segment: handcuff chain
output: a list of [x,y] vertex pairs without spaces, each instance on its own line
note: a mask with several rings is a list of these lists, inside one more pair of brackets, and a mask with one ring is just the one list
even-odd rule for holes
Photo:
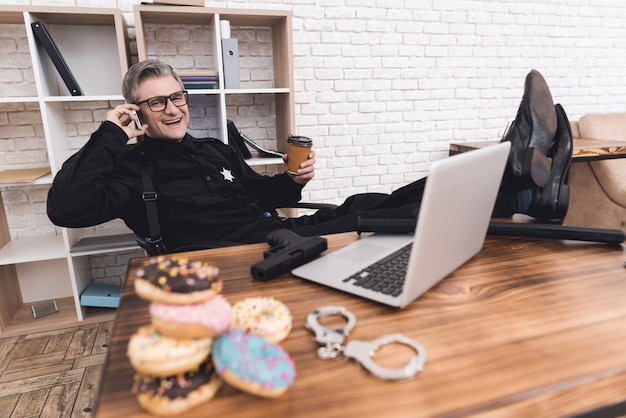
[[[314,332],[316,341],[322,345],[317,349],[318,358],[323,359],[331,359],[335,358],[344,351],[343,343],[346,337],[356,324],[356,319],[353,314],[344,307],[338,306],[326,306],[315,310],[307,316],[306,327]],[[347,323],[343,328],[335,329],[324,326],[318,322],[319,319],[330,315],[341,315],[347,319]]]
[[339,354],[343,352],[343,346],[338,343],[327,343],[326,345],[318,348],[317,353],[319,358],[324,360],[336,358]]

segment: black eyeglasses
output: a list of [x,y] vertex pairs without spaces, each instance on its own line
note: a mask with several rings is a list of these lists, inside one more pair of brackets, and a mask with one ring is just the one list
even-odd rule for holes
[[135,103],[138,106],[146,102],[151,111],[156,112],[164,111],[167,106],[167,101],[169,100],[177,107],[181,107],[187,104],[188,98],[188,92],[185,90],[176,92],[168,96],[157,96]]

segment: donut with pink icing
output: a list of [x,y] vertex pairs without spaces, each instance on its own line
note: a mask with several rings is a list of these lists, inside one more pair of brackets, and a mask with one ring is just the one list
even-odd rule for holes
[[219,276],[219,269],[207,263],[199,261],[192,261],[184,257],[175,256],[160,256],[149,259],[137,270],[134,284],[135,292],[144,299],[151,301],[173,304],[181,304],[198,303],[210,299],[221,292],[223,283]]
[[273,343],[262,337],[239,330],[232,330],[215,339],[212,351],[212,358],[217,372],[224,381],[239,389],[261,397],[274,398],[281,396],[293,383],[296,375],[294,363],[288,354],[277,344]]
[[200,303],[183,305],[160,303],[162,302],[151,302],[149,309],[152,324],[156,329],[163,334],[173,338],[196,338],[215,337],[225,332],[229,327],[232,315],[232,307],[224,297],[218,295],[208,300]]

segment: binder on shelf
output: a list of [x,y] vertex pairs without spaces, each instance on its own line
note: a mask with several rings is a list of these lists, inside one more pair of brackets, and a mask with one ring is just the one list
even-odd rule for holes
[[38,42],[43,46],[67,87],[72,96],[78,96],[83,95],[82,91],[53,40],[42,21],[39,20],[31,23],[31,27]]
[[253,157],[250,152],[246,146],[242,137],[239,131],[231,120],[227,120],[228,141],[230,146],[241,155],[245,159],[249,159]]
[[239,64],[238,39],[222,39],[222,49],[224,73],[224,87],[227,89],[236,89],[240,88],[240,68]]
[[251,146],[255,150],[258,152],[258,156],[262,158],[264,157],[269,158],[278,157],[282,157],[283,154],[281,152],[264,148],[257,144],[254,140],[250,139],[246,134],[240,133],[246,144]]
[[227,125],[229,144],[246,159],[253,158],[247,146],[248,145],[258,152],[258,157],[262,158],[266,157],[282,157],[283,154],[277,151],[267,149],[260,146],[255,142],[239,130],[231,120],[227,120]]

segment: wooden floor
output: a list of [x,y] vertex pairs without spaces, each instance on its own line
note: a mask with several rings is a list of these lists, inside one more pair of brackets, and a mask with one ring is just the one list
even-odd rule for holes
[[52,331],[42,332],[0,339],[0,418],[32,417],[93,417],[94,404],[111,332],[114,321],[108,321]]

